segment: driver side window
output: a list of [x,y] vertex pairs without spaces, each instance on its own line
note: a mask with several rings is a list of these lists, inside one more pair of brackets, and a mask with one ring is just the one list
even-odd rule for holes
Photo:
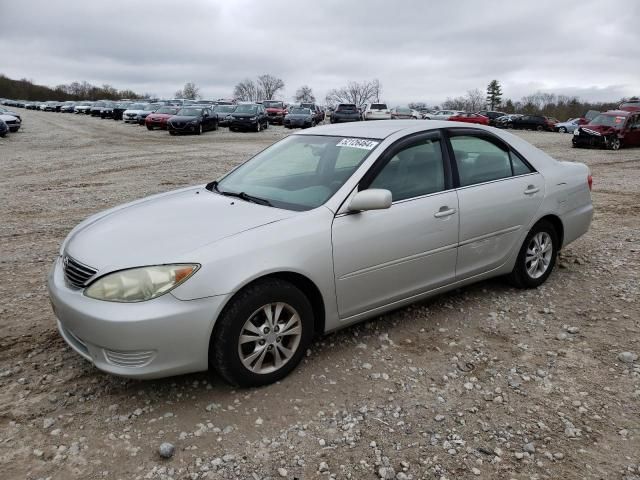
[[440,138],[422,140],[397,152],[388,162],[372,181],[368,188],[386,189],[391,191],[393,201],[399,201],[439,192],[445,190],[445,179]]

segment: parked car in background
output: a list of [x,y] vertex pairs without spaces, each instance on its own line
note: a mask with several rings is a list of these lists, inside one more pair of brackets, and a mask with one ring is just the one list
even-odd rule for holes
[[307,128],[316,126],[316,119],[314,113],[309,108],[297,107],[292,107],[288,112],[284,119],[284,126],[287,128]]
[[221,104],[214,106],[213,110],[218,117],[218,122],[219,126],[228,127],[231,119],[231,114],[235,111],[236,105],[228,104]]
[[160,103],[148,103],[143,109],[138,116],[138,124],[141,125],[145,125],[145,121],[147,117],[147,116],[156,111],[164,105]]
[[32,101],[28,101],[30,102],[25,103],[25,109],[32,110],[36,110],[38,106],[39,102]]
[[630,100],[630,101],[622,103],[618,108],[619,110],[634,111],[640,111],[640,100]]
[[21,120],[18,118],[12,115],[2,114],[0,114],[0,120],[3,120],[4,122],[7,126],[10,132],[16,132],[20,129],[21,125]]
[[199,135],[206,131],[217,130],[218,126],[218,119],[216,114],[208,107],[187,106],[179,109],[178,112],[167,120],[167,129],[171,135],[175,135],[185,133],[194,133]]
[[74,113],[77,114],[86,114],[90,113],[90,110],[93,105],[94,102],[86,101],[81,101],[76,104],[74,108]]
[[275,100],[266,100],[262,102],[268,117],[269,122],[273,124],[283,124],[284,118],[287,113],[285,105],[283,101]]
[[319,124],[323,122],[325,118],[325,113],[323,109],[322,109],[316,104],[312,102],[302,102],[299,106],[303,108],[309,108],[313,114],[316,124]]
[[640,146],[640,111],[616,110],[601,113],[587,124],[581,126],[574,130],[572,141],[572,147],[602,147],[617,150],[623,147],[631,147]]
[[76,103],[72,101],[66,101],[62,103],[60,108],[60,112],[65,113],[73,113],[74,111],[75,105]]
[[123,119],[124,110],[125,112],[133,102],[127,101],[123,101],[125,102],[119,102],[114,105],[112,109],[112,116],[113,120],[120,121]]
[[7,125],[4,120],[0,118],[0,137],[4,138],[9,132],[9,129]]
[[423,116],[424,119],[433,120],[448,120],[450,116],[464,113],[463,111],[445,110],[439,110],[429,114]]
[[400,119],[416,119],[420,118],[419,113],[412,109],[408,107],[402,107],[394,107],[391,111],[391,119],[399,120]]
[[269,124],[266,110],[262,104],[238,104],[229,119],[229,127],[231,131],[246,130],[251,130],[260,131],[267,128]]
[[515,118],[507,123],[507,128],[543,131],[553,131],[556,123],[558,123],[558,120],[554,118],[540,115],[523,115],[520,117]]
[[559,122],[554,125],[554,131],[562,133],[568,133],[566,132],[572,133],[578,126],[583,125],[589,123],[588,119],[580,117],[582,118],[571,118],[564,122]]
[[508,114],[503,116],[496,119],[495,122],[495,126],[499,128],[513,128],[509,126],[513,120],[522,116],[524,115],[520,114]]
[[97,101],[92,105],[90,109],[90,113],[92,117],[97,116],[99,117],[101,113],[102,109],[107,103],[107,101]]
[[506,115],[504,112],[481,110],[483,111],[475,112],[486,117],[489,119],[489,125],[491,126],[495,126],[496,120]]
[[54,112],[59,112],[61,107],[61,106],[60,102],[54,101],[49,101],[45,102],[43,110],[45,111]]
[[150,105],[147,103],[134,103],[129,105],[127,109],[123,112],[123,121],[126,123],[138,123],[139,117],[145,110]]
[[460,114],[449,116],[448,121],[453,121],[485,125],[489,125],[489,118],[483,115],[476,113],[460,113]]
[[173,116],[177,114],[181,107],[177,106],[166,106],[166,105],[159,108],[154,112],[148,115],[145,120],[145,124],[148,130],[152,130],[156,128],[167,130],[167,121]]
[[361,121],[362,119],[361,113],[355,104],[342,103],[337,105],[330,118],[330,123],[335,124],[335,123],[354,122]]
[[364,113],[364,120],[391,120],[391,111],[385,103],[367,103]]
[[116,104],[115,102],[109,101],[107,103],[106,101],[100,112],[100,117],[103,119],[108,118],[112,118],[113,116],[113,110]]
[[22,121],[20,114],[12,110],[7,109],[3,107],[0,107],[0,114],[8,115],[13,116],[17,118],[21,121]]

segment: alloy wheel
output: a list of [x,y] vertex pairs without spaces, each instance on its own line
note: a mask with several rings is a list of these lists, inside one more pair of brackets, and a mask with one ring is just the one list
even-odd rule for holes
[[256,374],[268,374],[276,371],[283,367],[295,354],[300,344],[302,336],[302,323],[298,312],[287,303],[278,302],[268,304],[255,311],[244,324],[238,340],[238,353],[241,361],[245,368]]
[[540,278],[548,269],[551,262],[553,251],[553,244],[551,236],[543,230],[532,237],[526,251],[525,260],[525,265],[528,275],[534,279]]

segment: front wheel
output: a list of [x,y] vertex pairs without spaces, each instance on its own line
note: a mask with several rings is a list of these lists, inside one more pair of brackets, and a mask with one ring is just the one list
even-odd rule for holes
[[283,378],[295,368],[302,358],[313,336],[314,319],[311,304],[305,295],[294,285],[278,279],[266,279],[249,286],[242,290],[231,300],[218,319],[210,343],[209,362],[226,381],[233,385],[248,387],[270,384]]
[[544,127],[542,125],[538,125],[537,127],[536,125],[536,130],[540,132],[544,130]]
[[197,129],[196,127],[196,132],[194,132],[198,135],[201,135],[203,132],[203,128],[202,124],[198,124]]
[[614,133],[614,135],[610,137],[608,142],[610,150],[619,150],[621,147],[621,142],[620,138],[615,135]]
[[559,130],[560,133],[566,133],[567,131],[566,127],[560,127]]
[[522,245],[513,270],[507,279],[514,285],[519,288],[535,288],[544,283],[551,273],[555,264],[559,244],[558,235],[553,224],[545,220],[541,220],[532,228],[526,237]]
[[147,125],[147,129],[151,131],[152,130],[155,128],[151,127],[153,126]]

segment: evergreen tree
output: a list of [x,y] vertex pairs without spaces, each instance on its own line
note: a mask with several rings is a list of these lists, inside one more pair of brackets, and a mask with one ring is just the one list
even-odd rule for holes
[[486,102],[490,110],[494,110],[496,108],[500,106],[502,98],[502,92],[500,84],[497,80],[492,80],[487,87],[487,95]]

